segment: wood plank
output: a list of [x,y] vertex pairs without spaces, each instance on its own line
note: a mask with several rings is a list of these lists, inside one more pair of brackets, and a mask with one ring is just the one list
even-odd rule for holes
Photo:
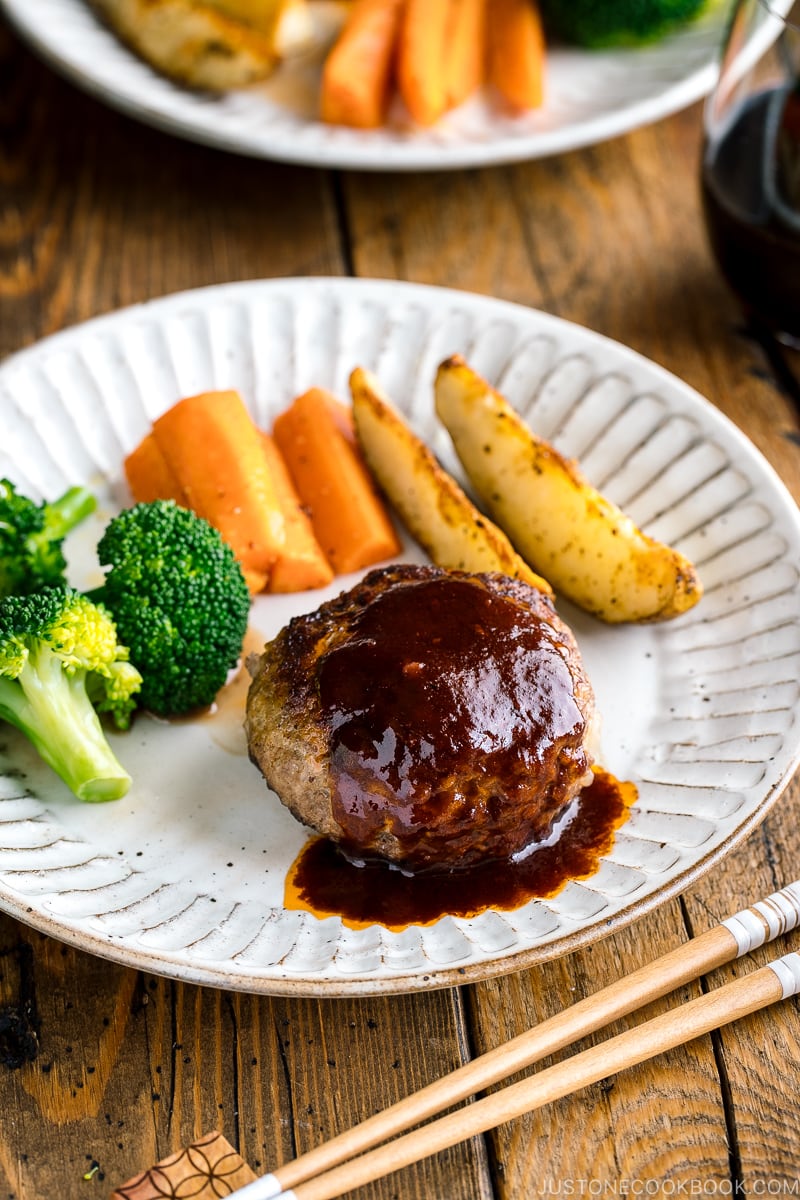
[[[796,498],[800,495],[797,442],[798,413],[774,377],[758,343],[748,337],[736,301],[716,273],[704,239],[696,188],[687,186],[699,153],[699,124],[691,113],[608,147],[615,152],[614,178],[627,184],[604,193],[611,223],[624,232],[624,237],[598,239],[612,254],[604,263],[605,290],[598,289],[598,271],[592,272],[593,294],[582,297],[580,319],[613,336],[621,337],[677,373],[706,395],[744,429],[779,472]],[[796,1181],[798,1103],[775,1078],[773,1048],[778,1062],[793,1062],[800,1032],[796,1009],[787,1005],[725,1031],[717,1038],[726,1092],[733,1176],[749,1190],[773,1177],[782,1182]],[[794,788],[759,832],[685,898],[693,930],[705,930],[712,919],[782,885],[795,875],[800,848],[791,807]],[[748,968],[743,965],[714,973],[714,986]],[[758,963],[776,955],[774,946],[755,957]],[[775,845],[781,847],[781,869],[776,866]],[[637,215],[637,194],[648,216]],[[583,251],[588,254],[590,239],[584,228]]]
[[0,944],[29,946],[32,956],[31,983],[39,1020],[39,1054],[35,1061],[0,1073],[0,1109],[10,1117],[10,1129],[4,1123],[0,1146],[0,1183],[20,1200],[38,1195],[77,1195],[87,1171],[101,1183],[112,1155],[129,1163],[132,1149],[135,1169],[141,1164],[140,1147],[147,1153],[154,1142],[149,1114],[152,1085],[149,1073],[143,1023],[139,1018],[143,997],[134,974],[60,944],[5,917],[0,917]]
[[[716,273],[705,242],[694,178],[699,151],[699,119],[696,111],[612,144],[603,156],[604,170],[613,172],[613,185],[602,191],[602,207],[593,188],[593,222],[577,223],[581,249],[576,256],[586,262],[593,241],[588,227],[594,225],[596,244],[602,247],[602,270],[575,272],[579,319],[640,349],[697,387],[744,429],[778,471],[796,498],[800,495],[797,437],[798,415],[789,396],[781,390],[758,344],[747,337],[737,302]],[[731,1148],[731,1178],[749,1191],[768,1182],[797,1183],[799,1103],[783,1079],[776,1079],[775,1063],[795,1062],[800,1026],[796,1006],[785,1005],[724,1031],[715,1040],[719,1049]],[[782,885],[796,875],[800,852],[792,805],[798,792],[794,786],[760,831],[687,895],[686,904],[693,930],[706,929],[712,920]],[[745,964],[715,973],[714,985],[751,968]],[[757,962],[767,961],[779,952],[773,947],[756,956]],[[572,315],[575,302],[571,294],[564,315]],[[710,1178],[705,1166],[700,1177]]]
[[[41,1052],[34,1062],[0,1073],[0,1109],[13,1116],[0,1139],[0,1184],[20,1200],[49,1195],[75,1195],[84,1173],[95,1168],[98,1183],[119,1184],[211,1129],[219,1128],[254,1171],[265,1171],[462,1063],[465,1034],[458,992],[446,990],[412,997],[322,1001],[262,998],[191,986],[138,973],[69,948],[0,916],[0,943],[31,946]],[[491,1196],[482,1141],[405,1172],[403,1197],[451,1196],[456,1200]],[[397,1193],[397,1182],[389,1179],[363,1190],[364,1199],[387,1200]]]
[[[343,272],[350,251],[357,273],[447,284],[543,307],[625,341],[678,373],[741,423],[799,496],[797,412],[775,385],[760,348],[743,335],[738,309],[711,265],[698,216],[695,180],[699,137],[698,109],[609,145],[543,162],[449,176],[346,175],[342,185],[352,246],[341,244],[332,179],[323,173],[238,159],[171,139],[105,110],[39,66],[8,32],[0,33],[5,154],[0,165],[0,355],[84,316],[182,287],[260,275]],[[795,792],[724,866],[632,930],[558,963],[466,990],[470,1021],[465,1022],[457,992],[393,999],[324,1002],[257,999],[144,977],[71,950],[1,917],[0,946],[31,944],[42,1048],[36,1064],[0,1071],[0,1184],[17,1199],[86,1195],[85,1173],[97,1184],[120,1182],[205,1130],[219,1127],[256,1170],[266,1168],[350,1123],[606,980],[686,936],[685,918],[697,929],[729,908],[785,880],[800,857],[791,815]],[[770,1014],[587,1092],[489,1139],[499,1195],[515,1198],[570,1181],[666,1180],[720,1185],[796,1175],[798,1103],[791,1072],[775,1073],[772,1061],[797,1061],[798,1008],[786,1004],[777,1020]],[[484,1145],[477,1142],[363,1191],[365,1197],[491,1196]],[[20,990],[13,961],[4,987]]]
[[330,177],[323,172],[282,166],[225,153],[172,138],[107,109],[48,70],[0,22],[0,62],[4,70],[2,194],[0,209],[0,357],[60,328],[99,313],[170,292],[232,280],[287,275],[342,274],[344,262]]
[[[737,305],[710,264],[694,184],[699,145],[698,110],[611,144],[602,157],[603,174],[596,170],[598,151],[586,152],[564,185],[585,198],[586,218],[572,221],[577,243],[572,243],[567,277],[554,257],[548,261],[559,311],[645,352],[699,389],[745,429],[798,495],[797,449],[790,436],[797,426],[797,413],[777,387],[756,344],[746,339]],[[715,1186],[735,1184],[740,1177],[750,1186],[767,1163],[779,1174],[785,1148],[797,1163],[795,1132],[798,1105],[772,1084],[763,1057],[767,1029],[783,1028],[782,1050],[796,1048],[798,1016],[786,1005],[779,1015],[764,1014],[723,1033],[717,1043],[726,1046],[751,1045],[750,1061],[732,1053],[725,1062],[721,1104],[709,1039],[616,1080],[606,1099],[613,1114],[615,1161],[603,1165],[613,1179],[664,1179]],[[765,857],[756,835],[741,853],[751,865],[743,877],[743,894],[731,894],[725,867],[714,872],[704,886],[705,895],[715,897],[719,916],[776,885],[768,883]],[[667,931],[671,905],[631,931],[651,954]],[[529,236],[534,228],[539,191],[528,185]],[[540,223],[550,231],[561,209],[562,191]],[[576,1112],[562,1112],[562,1127],[575,1129]],[[773,1120],[759,1127],[752,1118],[770,1108]],[[616,938],[600,951],[612,953],[621,941]],[[575,1171],[568,1153],[559,1169]],[[753,1070],[760,1044],[762,1057],[761,1072]]]
[[[701,116],[698,109],[603,146],[548,161],[449,178],[417,177],[402,194],[392,179],[351,176],[344,183],[357,272],[450,284],[544,308],[623,341],[677,373],[741,424],[798,495],[797,411],[778,387],[759,346],[747,337],[738,307],[711,262],[700,217],[696,182]],[[590,1182],[663,1181],[722,1189],[778,1156],[796,1154],[797,1102],[779,1081],[768,1087],[769,1059],[756,1074],[745,1064],[725,1063],[722,1087],[712,1039],[708,1038],[497,1132],[491,1146],[501,1194],[510,1198],[540,1190],[588,1187]],[[476,1051],[487,1049],[610,979],[687,937],[681,906],[674,901],[624,933],[558,963],[472,988],[469,1004]],[[754,1049],[773,1019],[770,1013],[723,1035],[723,1047],[746,1037]],[[785,1006],[780,1046],[786,1056],[796,1048],[797,1015]],[[724,911],[730,890],[721,867],[704,887]],[[745,852],[759,864],[762,881],[767,861],[755,834]],[[738,1168],[728,1140],[741,1139],[742,1167]],[[773,1119],[759,1130],[755,1117],[770,1105]]]
[[[715,1038],[731,1127],[731,1170],[742,1194],[751,1194],[768,1187],[789,1194],[797,1183],[800,1158],[800,1099],[797,1094],[797,1064],[800,1053],[800,1012],[796,1001],[779,1005],[719,1033]],[[796,878],[800,861],[800,836],[795,815],[800,797],[800,784],[795,780],[760,829],[716,871],[689,890],[684,899],[689,924],[698,934],[710,926],[721,913],[720,892],[731,896],[734,908],[747,906],[754,899],[766,895]],[[795,934],[758,951],[741,962],[714,972],[707,982],[715,987],[800,946],[800,938]]]
[[[287,1013],[278,1019],[287,1065],[308,1090],[304,1109],[295,1083],[294,1091],[296,1144],[298,1154],[461,1064],[468,1055],[460,992],[449,989],[425,995],[359,999],[318,1004],[307,1002],[275,1005]],[[482,1138],[436,1157],[352,1193],[363,1200],[390,1200],[397,1196],[426,1200],[433,1196],[467,1200],[489,1200],[494,1195]]]
[[[504,1197],[525,1195],[546,1178],[545,1193],[574,1188],[605,1185],[625,1180],[632,1188],[653,1180],[702,1178],[720,1185],[729,1178],[725,1121],[712,1048],[708,1039],[663,1055],[657,1061],[604,1082],[496,1131],[492,1145]],[[484,1049],[546,1017],[671,948],[682,940],[680,915],[674,903],[637,922],[633,928],[557,962],[505,979],[475,986],[471,1003],[477,1048]],[[672,998],[649,1006],[641,1013],[573,1047],[576,1051],[700,993],[697,986],[684,988]],[[567,1056],[565,1052],[542,1066]]]
[[[0,946],[31,945],[41,1032],[40,1057],[14,1071],[0,1067],[0,1192],[22,1200],[83,1196],[90,1184],[109,1190],[203,1133],[218,1127],[255,1170],[266,1169],[462,1061],[466,1043],[458,992],[438,992],[396,1000],[347,1001],[273,1000],[192,987],[126,970],[61,945],[4,917],[0,919]],[[0,357],[74,321],[166,292],[229,280],[282,275],[341,274],[347,258],[338,227],[334,182],[328,173],[248,160],[175,140],[107,110],[42,67],[0,21],[5,154],[0,167]],[[466,1200],[490,1195],[483,1143],[405,1174],[402,1198],[438,1195]],[[400,1195],[397,1181],[388,1180],[363,1193],[376,1198]]]

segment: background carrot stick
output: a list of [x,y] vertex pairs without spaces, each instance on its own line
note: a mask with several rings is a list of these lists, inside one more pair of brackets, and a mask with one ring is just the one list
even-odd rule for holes
[[448,107],[458,107],[483,84],[486,61],[486,44],[487,0],[451,0],[450,27],[447,42],[446,67],[446,101]]
[[124,468],[129,487],[135,501],[148,503],[160,499],[171,499],[186,507],[186,498],[181,487],[166,461],[153,434],[149,433],[125,459]]
[[271,570],[267,591],[275,593],[291,593],[325,586],[332,581],[334,574],[314,535],[310,520],[302,508],[299,497],[292,483],[288,469],[272,437],[262,432],[263,447],[285,523],[285,541]]
[[401,550],[398,538],[355,443],[349,410],[329,393],[319,389],[312,389],[296,399],[275,421],[274,438],[287,465],[304,507],[308,510],[315,535],[327,559],[337,573],[348,573],[395,555]]
[[180,401],[154,422],[153,433],[167,464],[183,489],[188,506],[215,526],[234,551],[246,574],[251,591],[262,588],[285,540],[284,521],[266,459],[261,438],[239,394],[233,390],[199,394]]
[[489,82],[495,86],[510,108],[517,113],[540,106],[543,100],[543,89],[545,46],[541,17],[536,0],[491,0],[491,11],[488,26],[489,53],[488,66]]
[[378,127],[384,122],[392,85],[396,46],[405,0],[356,0],[342,33],[326,59],[322,73],[321,116],[326,122],[364,128]]
[[449,55],[448,38],[453,0],[407,0],[398,40],[397,74],[399,91],[412,118],[420,125],[432,125],[447,109],[447,60]]

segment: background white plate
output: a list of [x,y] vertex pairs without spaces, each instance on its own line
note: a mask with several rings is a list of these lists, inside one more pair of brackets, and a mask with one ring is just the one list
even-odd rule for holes
[[591,52],[555,46],[547,55],[547,102],[541,110],[516,119],[502,117],[481,99],[471,102],[429,131],[393,129],[361,131],[325,126],[316,119],[318,67],[304,62],[287,65],[262,85],[216,97],[177,86],[156,73],[123,46],[94,15],[85,0],[0,0],[0,8],[37,51],[68,78],[108,103],[145,122],[190,139],[249,155],[314,165],[390,171],[478,166],[537,158],[602,141],[672,113],[694,102],[712,88],[727,5],[715,0],[699,19],[654,46],[638,49]]
[[[485,298],[413,285],[351,280],[279,280],[223,286],[170,297],[71,329],[9,359],[0,370],[0,470],[32,493],[53,497],[70,482],[90,482],[102,500],[99,518],[73,537],[74,583],[97,583],[92,547],[106,516],[127,500],[120,463],[155,417],[180,396],[215,387],[238,387],[264,426],[299,391],[318,383],[346,396],[348,372],[358,363],[371,368],[450,469],[457,470],[450,446],[432,417],[431,383],[437,363],[457,351],[505,391],[541,433],[581,460],[586,473],[652,533],[679,546],[697,562],[707,593],[698,608],[674,622],[648,627],[608,627],[562,604],[586,658],[603,722],[603,762],[613,773],[636,782],[640,799],[595,877],[521,909],[391,933],[378,926],[359,931],[282,908],[284,874],[307,835],[271,794],[247,758],[239,726],[211,721],[164,726],[144,717],[114,744],[136,781],[125,801],[89,806],[76,802],[7,725],[0,730],[0,906],[29,924],[109,958],[184,979],[253,991],[313,994],[411,990],[486,977],[563,952],[604,934],[686,886],[758,822],[798,764],[800,665],[800,519],[791,498],[753,446],[709,404],[664,371],[613,342],[545,314]],[[353,581],[343,577],[328,592],[257,599],[252,623],[265,636]]]

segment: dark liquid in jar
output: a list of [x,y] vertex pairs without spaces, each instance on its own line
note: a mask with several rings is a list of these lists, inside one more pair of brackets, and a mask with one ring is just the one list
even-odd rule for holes
[[[773,328],[800,338],[800,90],[783,96],[769,90],[749,100],[718,144],[706,146],[702,179],[703,205],[712,248],[726,278],[743,302]],[[769,131],[770,120],[777,122],[777,136],[773,138]]]
[[566,826],[553,845],[544,845],[514,859],[488,862],[463,869],[431,869],[406,875],[382,861],[373,860],[358,865],[346,859],[333,842],[319,838],[307,843],[290,870],[286,883],[284,904],[289,909],[309,911],[320,917],[340,915],[351,928],[377,923],[396,930],[415,924],[430,924],[446,914],[467,918],[489,909],[513,910],[533,899],[554,896],[571,880],[588,878],[597,870],[599,859],[611,849],[617,829],[623,824],[636,797],[634,784],[619,781],[607,772],[595,769],[593,781],[573,803]]

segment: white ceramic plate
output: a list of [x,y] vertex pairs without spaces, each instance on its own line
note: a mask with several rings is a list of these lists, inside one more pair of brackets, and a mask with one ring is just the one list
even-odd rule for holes
[[[800,662],[800,522],[793,501],[751,444],[709,404],[667,373],[619,345],[548,315],[477,296],[404,284],[345,280],[282,280],[219,287],[166,298],[71,329],[9,359],[0,370],[0,470],[33,494],[52,497],[70,483],[88,482],[99,494],[102,512],[69,545],[76,585],[100,582],[92,550],[105,518],[127,500],[120,463],[158,414],[182,395],[214,387],[238,387],[264,425],[296,394],[315,383],[347,395],[347,374],[356,363],[370,367],[451,470],[458,471],[448,443],[432,416],[431,380],[438,361],[457,351],[502,388],[541,433],[581,460],[586,473],[655,535],[679,546],[697,562],[707,593],[698,608],[674,622],[648,627],[609,627],[562,605],[584,652],[602,716],[604,765],[639,788],[639,801],[596,876],[520,909],[392,933],[378,926],[359,931],[282,908],[284,876],[307,835],[269,792],[247,757],[238,721],[163,725],[142,716],[114,745],[136,781],[126,800],[89,806],[75,801],[8,726],[0,738],[0,906],[33,926],[114,960],[184,979],[251,991],[332,994],[412,990],[482,978],[550,957],[601,936],[682,889],[757,824],[797,765]],[[353,581],[344,577],[329,592],[257,599],[252,623],[265,636]]]
[[38,52],[71,80],[108,103],[141,120],[179,136],[249,155],[321,166],[393,171],[456,168],[532,159],[599,142],[665,116],[693,103],[711,89],[725,17],[725,5],[714,0],[704,15],[675,34],[648,48],[597,52],[554,47],[548,56],[546,105],[539,111],[516,119],[503,118],[482,99],[471,102],[429,131],[394,128],[368,132],[328,127],[317,121],[318,65],[304,61],[287,65],[261,86],[216,97],[177,86],[157,74],[124,47],[95,17],[85,0],[0,0],[0,8]]

